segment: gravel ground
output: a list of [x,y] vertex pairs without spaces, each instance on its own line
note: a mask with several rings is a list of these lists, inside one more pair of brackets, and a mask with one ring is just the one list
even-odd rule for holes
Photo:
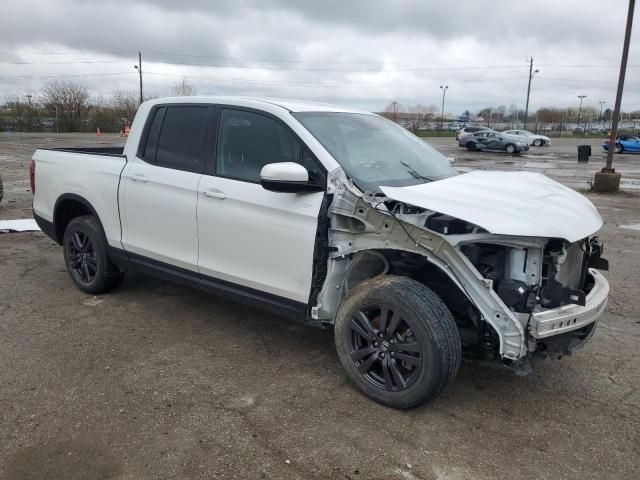
[[[619,226],[640,223],[640,195],[622,194],[613,196],[589,195],[604,217],[605,256],[610,260],[611,301],[591,343],[575,355],[559,361],[537,360],[533,374],[522,378],[474,364],[463,363],[457,381],[434,403],[409,412],[392,411],[367,400],[347,382],[335,354],[331,332],[314,329],[186,288],[132,273],[114,293],[93,298],[75,289],[64,269],[61,249],[41,233],[0,234],[0,479],[292,478],[467,479],[561,478],[566,479],[640,479],[640,276],[640,231]],[[92,146],[97,142],[94,135],[4,135],[0,135],[0,173],[4,179],[6,196],[0,205],[0,219],[27,218],[30,214],[27,169],[31,153],[40,145]],[[564,140],[520,158],[484,153],[473,157],[453,144],[453,139],[435,139],[431,142],[448,155],[456,156],[458,168],[524,168],[544,172],[575,187],[576,175],[569,175],[576,141]],[[625,179],[633,180],[640,157],[623,156],[618,165]],[[602,165],[594,160],[580,171],[579,183]],[[121,138],[104,135],[99,142],[119,145]]]

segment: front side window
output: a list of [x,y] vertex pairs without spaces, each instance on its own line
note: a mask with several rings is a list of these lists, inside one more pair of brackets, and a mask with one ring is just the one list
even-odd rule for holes
[[286,162],[292,162],[301,163],[309,172],[310,180],[314,181],[320,173],[317,165],[306,148],[304,148],[299,140],[280,123],[269,117],[255,113],[239,110],[224,109],[221,116],[216,158],[217,174],[226,177],[256,183],[260,182],[260,172],[264,166],[271,163]]
[[157,144],[156,165],[164,167],[196,172],[202,172],[204,163],[204,154],[203,149],[207,123],[207,116],[208,108],[199,106],[167,106],[164,115]]
[[380,186],[402,186],[418,184],[453,176],[456,172],[445,157],[426,143],[398,125],[381,117],[367,114],[315,112],[300,112],[292,114],[324,147],[336,160],[361,190],[375,189]]

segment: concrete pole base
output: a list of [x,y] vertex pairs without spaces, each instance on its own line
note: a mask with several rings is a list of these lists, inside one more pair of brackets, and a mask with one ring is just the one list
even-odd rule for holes
[[594,181],[593,186],[593,191],[601,193],[618,193],[620,185],[621,177],[621,173],[599,171],[595,173]]

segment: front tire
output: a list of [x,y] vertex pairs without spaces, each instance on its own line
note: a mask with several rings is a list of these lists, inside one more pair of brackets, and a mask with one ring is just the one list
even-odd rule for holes
[[467,142],[466,145],[465,145],[468,151],[479,151],[479,149],[476,143],[472,142]]
[[352,383],[365,394],[375,401],[389,407],[401,409],[414,408],[437,397],[456,377],[461,359],[461,343],[457,326],[447,307],[435,293],[415,280],[397,276],[379,276],[364,282],[353,290],[340,306],[335,322],[335,342],[340,361]]
[[615,153],[622,153],[623,151],[624,150],[622,145],[620,144],[616,144],[614,150]]
[[535,139],[533,142],[533,146],[534,146],[538,147],[543,145],[543,141],[540,139]]
[[513,144],[510,144],[506,145],[505,149],[507,153],[512,154],[516,152],[516,146]]
[[123,275],[109,260],[107,252],[107,242],[101,227],[95,217],[91,215],[86,215],[74,218],[68,224],[63,237],[63,248],[66,267],[68,272],[76,286],[83,292],[93,294],[105,293],[113,289],[121,282]]

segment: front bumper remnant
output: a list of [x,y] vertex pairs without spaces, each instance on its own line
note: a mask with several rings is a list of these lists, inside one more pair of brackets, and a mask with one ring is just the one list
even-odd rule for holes
[[603,314],[607,304],[609,285],[604,276],[594,269],[588,269],[594,281],[594,285],[586,297],[585,306],[570,304],[555,308],[533,313],[529,327],[530,334],[537,339],[544,339],[581,329],[597,321]]

